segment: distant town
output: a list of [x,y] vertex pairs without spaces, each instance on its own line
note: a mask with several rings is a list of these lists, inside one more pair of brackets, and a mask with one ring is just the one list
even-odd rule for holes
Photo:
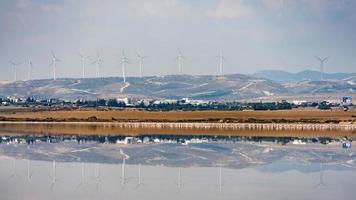
[[194,100],[187,98],[183,98],[178,100],[170,99],[140,99],[128,98],[87,100],[85,99],[79,99],[75,101],[71,101],[51,98],[49,99],[43,99],[32,97],[23,98],[21,97],[8,97],[0,98],[1,106],[5,107],[10,106],[52,109],[54,110],[59,109],[92,108],[105,108],[122,109],[129,108],[146,110],[151,111],[164,111],[181,110],[185,111],[206,110],[224,110],[222,111],[231,110],[285,110],[297,108],[314,108],[323,110],[334,109],[342,109],[347,112],[350,109],[355,109],[355,106],[352,102],[352,97],[341,97],[339,103],[324,101],[307,101],[303,100],[289,101],[284,100],[275,102],[250,102],[228,101],[220,102],[222,101],[216,101]]

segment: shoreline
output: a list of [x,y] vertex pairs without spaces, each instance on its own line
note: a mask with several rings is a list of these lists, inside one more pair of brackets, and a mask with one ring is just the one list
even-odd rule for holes
[[143,122],[0,122],[0,133],[25,134],[29,135],[32,134],[36,135],[40,134],[59,135],[124,135],[128,136],[151,135],[188,135],[197,136],[202,135],[225,136],[288,136],[311,137],[347,137],[356,138],[356,124],[302,124],[280,123],[165,123]]

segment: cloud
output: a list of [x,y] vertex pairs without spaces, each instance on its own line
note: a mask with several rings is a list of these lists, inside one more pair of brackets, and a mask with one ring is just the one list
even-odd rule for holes
[[262,0],[262,3],[268,8],[274,10],[279,10],[283,8],[285,4],[285,1],[287,0]]
[[182,1],[176,0],[147,0],[143,1],[139,0],[130,0],[124,7],[125,14],[128,16],[139,17],[146,17],[169,18],[190,18],[195,16],[194,10],[187,4]]
[[30,6],[31,3],[30,0],[18,0],[17,2],[16,0],[16,5],[17,7],[24,8]]
[[44,4],[40,6],[40,9],[44,12],[54,12],[58,13],[58,12],[62,11],[62,6],[54,4]]
[[233,19],[252,16],[254,12],[253,12],[252,8],[249,7],[243,4],[244,3],[240,0],[220,0],[220,1],[216,8],[207,12],[207,15],[218,20]]

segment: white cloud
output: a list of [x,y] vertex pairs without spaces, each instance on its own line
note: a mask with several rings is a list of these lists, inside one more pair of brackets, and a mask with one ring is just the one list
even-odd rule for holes
[[167,17],[182,18],[189,17],[193,16],[194,12],[189,7],[189,6],[182,1],[174,0],[144,0],[146,1],[138,0],[131,0],[127,2],[126,9],[126,14],[129,15],[139,16],[143,17],[147,16],[156,17]]
[[220,1],[216,8],[207,12],[207,15],[211,17],[219,20],[230,19],[236,19],[236,18],[252,16],[253,12],[252,8],[249,7],[243,4],[241,0],[220,0]]
[[57,5],[53,4],[44,4],[40,6],[40,9],[45,12],[58,12],[62,11],[62,6]]
[[30,0],[19,0],[16,2],[16,6],[22,8],[28,7],[30,4],[31,3]]
[[285,0],[262,0],[263,4],[268,8],[274,10],[279,10],[283,8],[285,3]]

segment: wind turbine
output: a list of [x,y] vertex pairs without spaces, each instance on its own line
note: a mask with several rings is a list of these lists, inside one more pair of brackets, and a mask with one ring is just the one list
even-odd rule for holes
[[17,81],[17,70],[18,66],[22,64],[23,63],[19,62],[16,63],[12,61],[9,61],[11,65],[12,63],[14,70],[14,81]]
[[324,78],[324,76],[323,78],[324,74],[324,62],[330,57],[321,58],[323,57],[317,57],[316,55],[316,59],[319,60],[320,64],[320,77],[322,82]]
[[219,75],[222,76],[223,76],[223,70],[225,58],[223,55],[222,49],[221,49],[218,56],[217,57],[219,60]]
[[97,51],[97,56],[96,60],[91,64],[96,64],[96,78],[99,78],[100,76],[100,67],[102,62],[104,62],[104,60],[100,57],[100,53],[98,52]]
[[53,51],[51,51],[52,57],[52,61],[50,65],[54,66],[53,67],[53,80],[56,80],[56,63],[59,62],[63,62],[59,59],[58,59]]
[[143,61],[146,57],[147,56],[142,56],[137,52],[135,52],[139,60],[139,76],[141,80],[142,76],[142,65]]
[[129,62],[129,60],[125,55],[124,51],[122,51],[122,53],[121,62],[120,62],[122,66],[123,72],[122,71],[123,79],[124,83],[126,83],[126,64],[130,63]]
[[82,59],[82,78],[85,78],[85,60],[91,57],[89,56],[85,56],[84,54],[78,53],[79,55]]
[[182,54],[180,49],[178,47],[178,57],[177,55],[178,63],[178,73],[181,74],[182,68],[182,63],[184,58],[185,60],[185,58]]
[[32,80],[32,74],[33,64],[30,58],[28,61],[28,80]]

